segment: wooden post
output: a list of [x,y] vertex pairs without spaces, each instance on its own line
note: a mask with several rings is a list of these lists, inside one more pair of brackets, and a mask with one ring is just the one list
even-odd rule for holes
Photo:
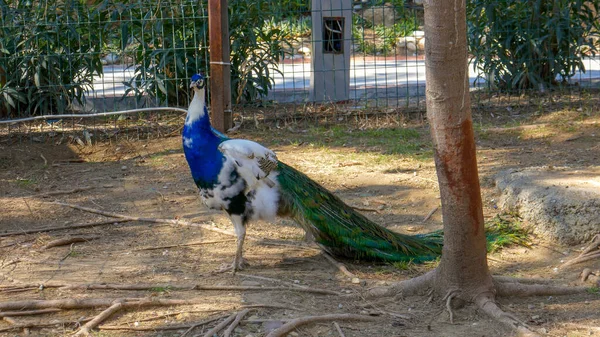
[[209,24],[210,64],[210,104],[212,116],[212,124],[219,131],[224,132],[232,127],[231,93],[230,68],[230,55],[228,17],[228,0],[208,0]]

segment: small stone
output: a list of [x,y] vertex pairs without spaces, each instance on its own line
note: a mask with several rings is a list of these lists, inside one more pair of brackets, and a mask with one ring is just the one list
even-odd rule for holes
[[298,280],[294,280],[293,282],[294,284],[298,284],[301,282]]
[[540,316],[538,315],[534,315],[530,318],[535,321],[535,320],[539,320],[540,318]]
[[121,170],[123,170],[124,171],[128,169],[129,168],[125,165],[123,165],[122,167],[121,165]]
[[300,335],[296,332],[294,331],[292,332],[291,332],[287,335],[291,336],[296,337]]
[[341,309],[343,308],[343,306],[340,302],[340,304],[338,304],[338,308]]
[[354,284],[358,284],[360,283],[360,279],[357,277],[353,277],[355,278],[352,278],[351,282]]

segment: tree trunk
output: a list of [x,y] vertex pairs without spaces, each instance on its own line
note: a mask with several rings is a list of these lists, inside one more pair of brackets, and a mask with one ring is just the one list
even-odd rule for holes
[[466,18],[465,0],[430,0],[425,2],[425,35],[427,39],[425,53],[427,93],[427,113],[434,146],[436,167],[440,188],[444,228],[444,245],[441,261],[434,278],[433,283],[436,292],[443,296],[455,291],[453,296],[471,302],[479,295],[493,296],[493,283],[487,264],[483,215],[471,115],[467,63]]

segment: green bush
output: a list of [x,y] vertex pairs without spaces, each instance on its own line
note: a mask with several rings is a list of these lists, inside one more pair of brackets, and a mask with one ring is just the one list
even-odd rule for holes
[[[158,104],[183,105],[188,102],[189,86],[188,79],[196,72],[204,70],[209,71],[208,58],[208,34],[207,1],[178,0],[167,2],[150,2],[127,4],[116,9],[123,36],[132,36],[134,41],[124,40],[123,46],[134,49],[135,67],[134,76],[127,84],[126,95],[132,92],[139,98],[146,97],[156,100]],[[263,29],[270,18],[269,10],[276,6],[277,0],[253,2],[242,0],[229,0],[229,11],[232,94],[234,101],[256,101],[267,95],[273,84],[269,67],[278,63],[283,54],[283,32],[279,29]]]
[[514,0],[491,1],[487,0],[473,0],[468,2],[468,21],[469,51],[473,56],[476,67],[490,76],[493,84],[506,91],[532,89],[543,89],[559,84],[555,78],[560,77],[563,81],[574,75],[579,70],[585,70],[582,60],[584,53],[594,55],[597,50],[593,39],[598,37],[598,9],[600,0],[532,0],[528,1]]
[[0,116],[7,117],[25,115],[61,113],[71,109],[74,102],[83,103],[86,94],[91,87],[93,76],[102,74],[102,68],[100,51],[102,43],[102,30],[93,23],[102,21],[102,12],[99,6],[90,7],[77,0],[57,0],[35,1],[0,0]]

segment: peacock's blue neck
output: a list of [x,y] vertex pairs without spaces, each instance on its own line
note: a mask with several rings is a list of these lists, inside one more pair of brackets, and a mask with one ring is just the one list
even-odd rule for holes
[[188,110],[182,134],[184,153],[196,185],[201,188],[209,188],[218,183],[218,176],[223,164],[224,157],[218,149],[221,140],[212,132],[208,113],[204,101],[204,95],[197,90]]

